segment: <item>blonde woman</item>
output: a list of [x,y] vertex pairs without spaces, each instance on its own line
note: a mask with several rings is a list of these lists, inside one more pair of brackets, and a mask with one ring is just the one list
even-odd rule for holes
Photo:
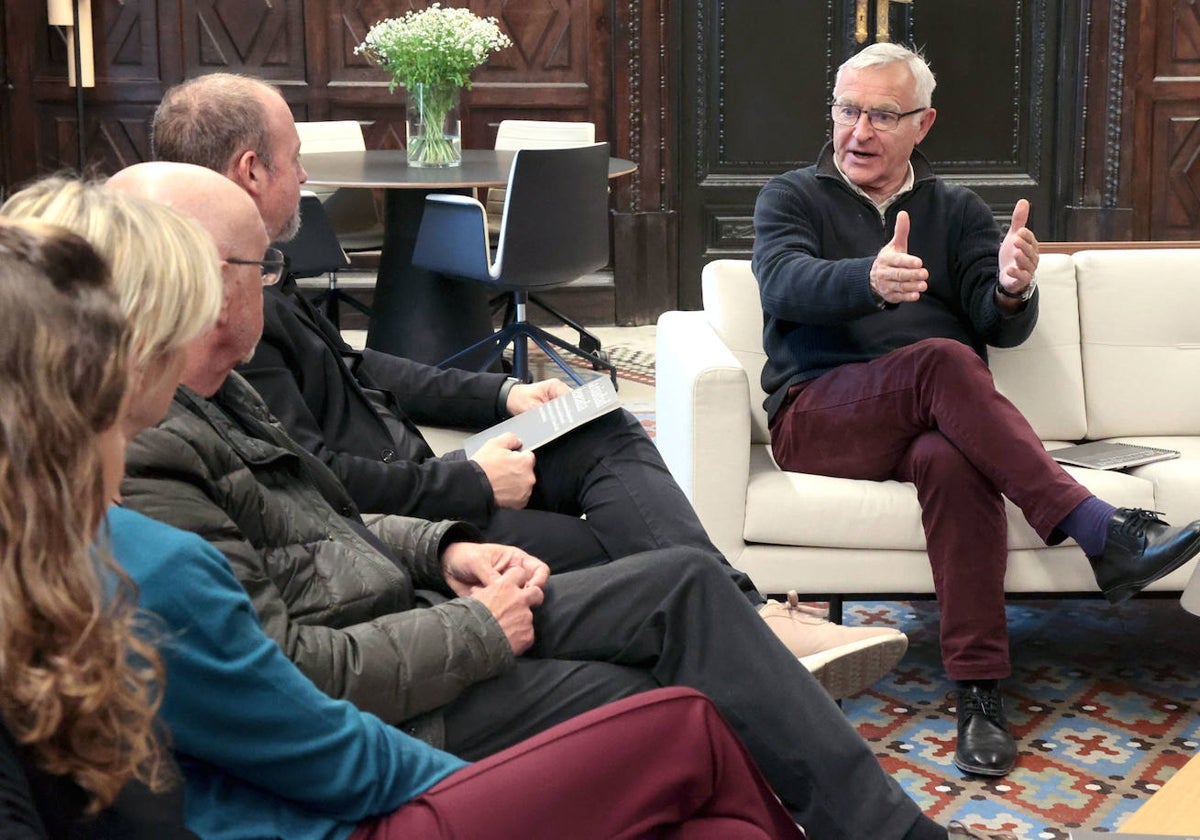
[[181,378],[188,345],[215,322],[222,302],[222,285],[215,246],[207,232],[192,219],[164,205],[105,188],[102,184],[56,176],[45,178],[14,194],[0,209],[0,215],[11,218],[35,218],[68,228],[88,241],[109,264],[114,285],[130,325],[132,360],[130,392],[133,396],[124,421],[128,437],[162,419]]
[[128,375],[130,337],[103,261],[84,240],[56,226],[0,220],[0,719],[0,828],[5,836],[148,837],[192,836],[182,828],[178,785],[156,734],[154,716],[160,700],[162,667],[155,650],[135,633],[135,591],[129,579],[93,541],[123,472],[124,433],[119,424]]

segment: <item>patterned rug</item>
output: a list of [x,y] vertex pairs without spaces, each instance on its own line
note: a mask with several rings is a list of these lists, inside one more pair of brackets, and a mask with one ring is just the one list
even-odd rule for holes
[[[624,380],[650,386],[655,383],[654,358],[653,353],[630,346],[617,344],[615,345],[603,344],[603,351],[608,354],[609,360],[617,369],[618,380]],[[562,376],[555,364],[538,348],[530,346],[529,363],[532,374],[536,380],[546,376]],[[590,364],[576,356],[564,353],[563,356],[572,367],[584,374],[585,380],[594,374]],[[506,353],[506,358],[511,363],[511,353]]]
[[1021,752],[1016,769],[1004,779],[969,778],[954,767],[955,712],[953,686],[942,673],[937,642],[937,608],[934,602],[866,602],[847,605],[847,623],[894,625],[910,635],[910,649],[897,669],[869,690],[843,703],[848,717],[871,744],[880,761],[930,817],[943,824],[953,818],[981,827],[1011,831],[1027,839],[1064,840],[1073,827],[1112,832],[1200,748],[1200,620],[1184,612],[1176,599],[1145,599],[1113,607],[1100,600],[1015,601],[1008,608],[1014,676],[1005,683],[1006,709]]
[[[883,766],[932,819],[942,824],[956,818],[978,827],[1012,831],[1025,840],[1066,840],[1072,827],[1112,832],[1200,748],[1200,619],[1183,611],[1176,599],[1139,598],[1115,608],[1100,600],[1011,601],[1008,610],[1014,676],[1004,683],[1006,710],[1021,752],[1016,769],[1002,780],[966,776],[952,765],[956,720],[953,685],[943,674],[937,640],[938,610],[935,601],[848,603],[847,624],[894,625],[908,634],[911,647],[898,668],[866,692],[844,701],[844,711],[873,749]],[[619,337],[606,336],[603,345],[618,368],[619,380],[638,384],[620,390],[623,398],[635,391],[634,412],[654,436],[654,359],[645,339],[625,345]]]

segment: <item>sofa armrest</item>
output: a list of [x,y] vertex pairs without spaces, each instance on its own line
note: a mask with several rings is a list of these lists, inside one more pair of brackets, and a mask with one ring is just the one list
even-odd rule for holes
[[751,438],[750,391],[746,372],[709,324],[703,312],[665,312],[658,320],[656,343],[656,442],[668,467],[692,503],[710,538],[732,564],[744,549],[744,530]]

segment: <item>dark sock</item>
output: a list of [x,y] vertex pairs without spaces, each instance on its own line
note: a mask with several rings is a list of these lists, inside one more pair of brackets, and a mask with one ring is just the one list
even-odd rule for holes
[[939,825],[923,814],[918,817],[916,822],[904,836],[902,840],[948,840],[948,829]]
[[1089,557],[1094,557],[1102,554],[1106,545],[1108,525],[1117,508],[1094,496],[1090,496],[1073,509],[1056,527],[1075,540]]

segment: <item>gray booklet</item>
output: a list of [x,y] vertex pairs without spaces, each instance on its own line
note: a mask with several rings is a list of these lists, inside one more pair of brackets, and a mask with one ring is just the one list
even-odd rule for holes
[[513,432],[522,442],[522,451],[532,450],[620,406],[612,381],[606,376],[601,376],[559,397],[499,423],[468,438],[463,445],[467,458],[472,457],[485,442],[506,432]]

